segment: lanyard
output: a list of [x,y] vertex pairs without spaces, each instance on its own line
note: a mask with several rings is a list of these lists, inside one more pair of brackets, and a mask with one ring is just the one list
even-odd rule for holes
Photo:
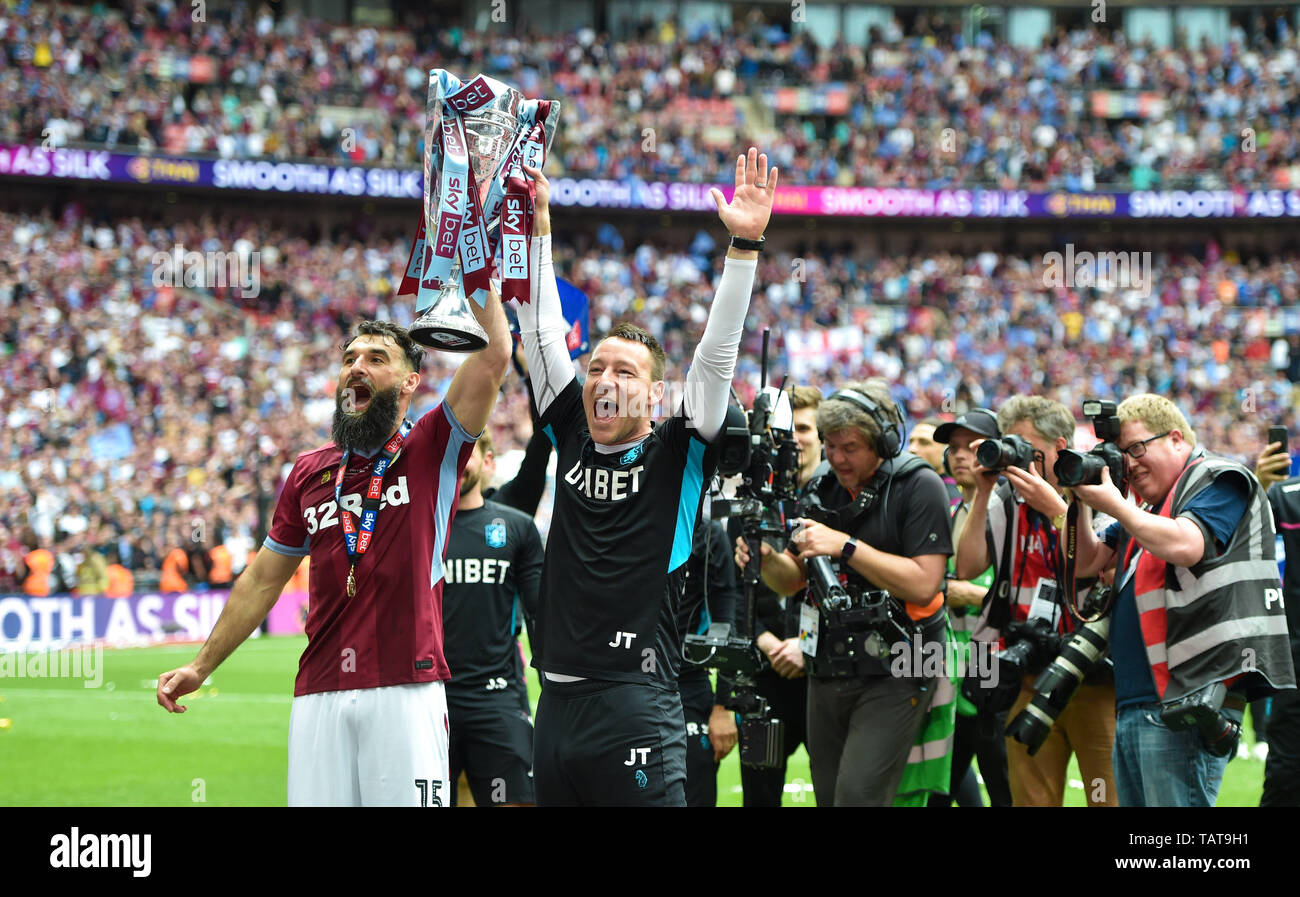
[[[1203,460],[1204,450],[1198,445],[1185,461],[1178,478],[1170,489],[1158,503],[1152,503],[1148,505],[1148,513],[1163,517],[1170,513],[1175,492],[1189,468]],[[1125,547],[1123,562],[1124,575],[1120,587],[1121,591],[1134,576],[1138,565],[1132,562],[1141,557],[1142,551],[1141,547],[1135,552],[1133,547],[1139,543],[1130,534],[1128,543]]]
[[381,500],[383,476],[397,455],[413,425],[407,418],[398,431],[384,446],[374,466],[362,504],[360,524],[354,523],[352,514],[343,507],[341,500],[341,490],[351,450],[345,450],[336,476],[335,489],[336,505],[340,515],[345,544],[350,564],[346,585],[348,598],[354,597],[356,591],[355,568],[360,558],[369,548],[376,528]]

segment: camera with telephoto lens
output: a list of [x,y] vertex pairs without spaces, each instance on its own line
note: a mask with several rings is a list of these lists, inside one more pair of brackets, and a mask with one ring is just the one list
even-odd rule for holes
[[1012,434],[993,439],[983,439],[976,449],[976,460],[979,465],[989,471],[1000,471],[1010,467],[1018,467],[1028,471],[1033,463],[1035,452],[1034,446],[1021,436]]
[[[1085,623],[1065,640],[1060,652],[1037,678],[1033,686],[1035,694],[1030,703],[1007,727],[1006,734],[1027,746],[1029,755],[1034,755],[1041,747],[1055,722],[1086,676],[1106,660],[1104,656],[1108,645],[1109,617]],[[1089,615],[1088,607],[1109,606],[1111,587],[1099,583],[1089,594],[1084,605],[1084,614]]]
[[1008,647],[998,655],[1005,667],[1015,667],[1014,676],[1038,674],[1060,651],[1061,637],[1049,620],[1039,617],[1028,620],[1011,622],[1006,628],[1004,635]]
[[1054,470],[1059,486],[1072,487],[1080,485],[1100,485],[1103,469],[1109,469],[1112,483],[1124,493],[1127,487],[1124,455],[1116,444],[1120,434],[1120,421],[1116,414],[1117,407],[1114,402],[1101,400],[1085,400],[1083,407],[1084,416],[1091,419],[1095,435],[1101,442],[1087,453],[1068,449],[1059,451]]
[[1177,731],[1194,729],[1198,732],[1203,748],[1215,757],[1228,757],[1236,751],[1241,732],[1241,724],[1222,713],[1222,708],[1228,693],[1227,686],[1221,681],[1205,686],[1179,699],[1167,703],[1161,708],[1160,719],[1171,730]]
[[1009,623],[1003,633],[1007,647],[994,656],[998,666],[997,685],[988,687],[977,678],[968,676],[962,686],[963,695],[979,709],[997,713],[1009,710],[1019,694],[1024,676],[1035,674],[1044,669],[1060,651],[1061,638],[1049,620],[1037,618]]

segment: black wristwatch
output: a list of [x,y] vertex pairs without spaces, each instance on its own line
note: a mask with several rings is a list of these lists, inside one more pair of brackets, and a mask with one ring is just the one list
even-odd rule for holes
[[853,537],[849,537],[846,541],[842,549],[841,559],[843,563],[848,564],[855,551],[859,541]]
[[745,238],[732,235],[730,238],[730,246],[739,250],[761,252],[765,244],[765,239],[762,235],[758,240],[752,240]]

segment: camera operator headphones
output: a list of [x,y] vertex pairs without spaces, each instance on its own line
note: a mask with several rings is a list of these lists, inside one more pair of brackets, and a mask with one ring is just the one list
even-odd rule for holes
[[879,434],[873,447],[882,460],[894,458],[902,452],[904,432],[902,422],[905,418],[902,408],[895,400],[894,407],[898,422],[891,420],[887,413],[867,395],[852,389],[839,389],[829,396],[826,401],[841,400],[853,404],[868,414],[878,427]]

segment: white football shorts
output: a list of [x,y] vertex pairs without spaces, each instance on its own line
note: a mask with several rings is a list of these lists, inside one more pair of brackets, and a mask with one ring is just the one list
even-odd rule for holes
[[294,697],[289,729],[288,806],[450,806],[447,702],[442,681],[325,692]]

